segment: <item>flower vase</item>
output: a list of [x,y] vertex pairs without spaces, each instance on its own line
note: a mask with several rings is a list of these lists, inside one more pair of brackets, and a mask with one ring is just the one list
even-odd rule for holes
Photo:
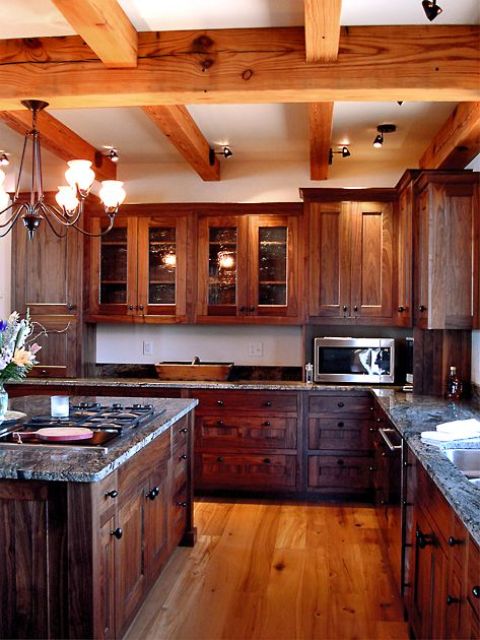
[[4,421],[7,410],[8,404],[8,395],[4,388],[3,384],[0,383],[0,424]]

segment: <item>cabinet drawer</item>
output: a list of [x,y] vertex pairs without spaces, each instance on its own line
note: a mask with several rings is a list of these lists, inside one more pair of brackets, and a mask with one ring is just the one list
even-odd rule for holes
[[177,449],[172,456],[172,480],[173,486],[172,490],[174,494],[185,488],[187,483],[187,475],[188,459],[187,446]]
[[344,414],[361,414],[365,417],[370,416],[370,412],[373,411],[373,400],[368,396],[357,395],[355,396],[341,395],[335,396],[317,395],[309,396],[309,413]]
[[296,418],[287,418],[281,417],[267,418],[263,416],[223,416],[199,416],[196,420],[196,445],[201,448],[224,448],[233,447],[244,448],[273,449],[278,448],[282,449],[295,448],[296,444],[296,438],[297,422]]
[[98,505],[98,509],[102,524],[114,514],[120,495],[118,488],[118,476],[116,471],[114,471],[101,481],[92,485],[95,495],[95,499]]
[[370,421],[350,418],[345,419],[340,415],[335,418],[310,418],[308,422],[308,448],[313,449],[340,450],[369,450],[369,435]]
[[170,430],[167,430],[143,449],[135,455],[126,463],[118,469],[119,491],[122,497],[125,491],[129,489],[135,489],[136,485],[154,469],[164,462],[168,460],[170,456]]
[[187,415],[172,426],[172,451],[175,451],[178,447],[186,447],[188,440],[190,428],[189,424],[189,420]]
[[215,413],[232,411],[237,412],[263,413],[268,414],[276,412],[297,412],[297,395],[292,393],[274,392],[265,392],[221,391],[216,392],[202,392],[191,394],[199,400],[199,404],[196,410],[196,414]]
[[198,485],[214,489],[222,489],[239,488],[247,490],[296,489],[296,456],[275,454],[271,455],[241,454],[212,454],[202,453],[197,456]]
[[356,491],[369,489],[371,485],[372,470],[372,461],[370,457],[364,456],[345,456],[319,455],[319,456],[308,456],[308,489],[326,489],[346,491]]
[[170,513],[170,546],[174,547],[178,545],[185,531],[187,519],[188,505],[186,492],[186,488],[173,495]]
[[446,542],[451,533],[452,523],[452,509],[442,495],[421,464],[417,461],[417,500],[423,509],[427,511],[431,519],[436,525],[439,534],[443,537]]
[[480,548],[470,539],[468,547],[468,565],[467,592],[467,599],[477,619],[477,623],[480,625]]

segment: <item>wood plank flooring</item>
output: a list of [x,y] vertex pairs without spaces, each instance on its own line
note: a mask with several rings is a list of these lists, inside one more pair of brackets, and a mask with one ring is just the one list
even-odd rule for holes
[[178,548],[127,633],[125,640],[324,640],[357,639],[402,640],[408,638],[407,627],[403,620],[401,602],[391,577],[381,541],[374,509],[370,507],[323,505],[202,500],[196,503],[195,517],[199,535],[194,549]]

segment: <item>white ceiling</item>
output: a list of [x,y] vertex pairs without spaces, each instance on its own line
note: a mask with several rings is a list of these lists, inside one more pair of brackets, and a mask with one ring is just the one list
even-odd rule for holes
[[[335,158],[337,173],[341,162],[357,163],[364,168],[369,162],[393,169],[416,166],[419,158],[440,126],[454,107],[454,103],[431,103],[426,101],[421,103],[335,103],[332,143],[351,142],[352,157],[344,160]],[[307,107],[301,104],[263,105],[191,105],[189,110],[210,144],[231,144],[235,155],[229,162],[291,160],[308,163],[308,134]],[[177,0],[173,2],[154,0],[118,0],[137,30],[196,29],[242,27],[289,26],[303,24],[303,0]],[[87,109],[53,110],[52,114],[96,147],[109,144],[119,148],[122,163],[163,163],[179,161],[179,155],[140,109],[119,108],[115,109]],[[73,31],[49,0],[15,0],[15,11],[9,2],[0,2],[0,38],[70,35]],[[419,0],[405,0],[387,5],[386,0],[343,0],[342,25],[376,24],[428,24]],[[444,11],[435,19],[435,24],[476,24],[480,22],[480,3],[476,0],[438,0]],[[0,124],[0,148],[11,152],[14,159],[20,153],[21,137]],[[381,150],[372,149],[377,123],[394,122],[398,128],[398,133],[385,136],[385,144]]]

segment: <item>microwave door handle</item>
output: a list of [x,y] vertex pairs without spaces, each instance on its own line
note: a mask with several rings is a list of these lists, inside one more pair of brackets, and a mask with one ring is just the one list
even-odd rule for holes
[[392,433],[395,431],[393,429],[389,429],[379,428],[378,431],[381,436],[386,444],[390,451],[393,452],[402,448],[402,445],[394,445],[391,441],[387,435],[387,432]]

